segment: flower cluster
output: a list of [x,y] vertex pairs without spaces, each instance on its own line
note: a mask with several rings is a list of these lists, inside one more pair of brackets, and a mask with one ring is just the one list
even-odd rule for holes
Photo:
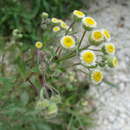
[[[101,83],[104,77],[104,75],[102,71],[106,66],[111,67],[116,67],[118,64],[118,60],[116,56],[114,56],[116,52],[116,48],[114,44],[111,41],[111,37],[110,32],[106,29],[97,29],[97,23],[94,18],[91,17],[86,15],[84,12],[78,10],[74,10],[72,14],[73,16],[73,22],[70,26],[63,21],[63,20],[55,18],[51,18],[51,22],[54,26],[52,28],[53,32],[58,32],[62,30],[60,29],[64,29],[64,31],[63,35],[60,40],[60,41],[62,48],[60,49],[64,50],[64,48],[66,49],[70,49],[70,53],[72,50],[73,56],[70,55],[70,57],[78,56],[81,62],[79,64],[83,66],[89,70],[90,79],[96,84]],[[80,22],[81,23],[84,30],[84,32],[81,38],[82,39],[77,38],[73,33],[69,33],[71,32],[75,24]],[[85,36],[86,32],[88,32],[88,42],[87,46],[82,48],[81,44]],[[41,48],[40,42],[37,42],[36,45],[37,48]],[[46,16],[48,15],[44,13],[45,17]],[[61,56],[64,57],[64,56],[65,55]],[[69,54],[68,57],[69,59]]]

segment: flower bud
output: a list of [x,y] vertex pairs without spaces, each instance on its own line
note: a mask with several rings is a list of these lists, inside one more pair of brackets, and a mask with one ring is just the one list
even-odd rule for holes
[[116,48],[114,44],[110,43],[106,43],[102,48],[102,51],[107,54],[115,54]]
[[22,38],[23,36],[21,32],[19,31],[21,30],[15,29],[14,29],[12,34],[14,34],[12,35],[16,38]]
[[41,17],[46,19],[46,17],[47,19],[49,15],[47,14],[49,13],[44,12],[41,14]]
[[87,106],[88,105],[88,101],[84,100],[82,100],[81,103],[82,106]]
[[49,100],[45,99],[37,101],[36,105],[36,109],[41,109],[39,110],[45,109],[49,106],[50,102],[49,104]]
[[108,66],[114,68],[112,67],[117,67],[118,65],[118,61],[117,57],[113,56],[115,57],[109,57],[107,60]]
[[52,103],[48,106],[47,115],[53,115],[57,114],[58,109],[56,103]]

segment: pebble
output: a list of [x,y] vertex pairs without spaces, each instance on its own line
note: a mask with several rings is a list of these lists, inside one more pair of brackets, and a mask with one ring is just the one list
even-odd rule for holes
[[[113,0],[111,0],[110,4],[108,4],[107,0],[95,0],[100,3],[99,4],[96,9],[96,6],[97,5],[92,4],[91,7],[90,11],[93,11],[92,15],[96,20],[98,24],[98,27],[102,27],[106,28],[112,32],[112,41],[116,44],[117,48],[117,55],[119,58],[119,66],[115,69],[110,71],[107,71],[108,79],[110,81],[118,85],[118,89],[105,84],[99,85],[101,86],[97,88],[97,86],[92,85],[92,87],[90,87],[90,90],[91,96],[97,97],[95,99],[95,104],[98,110],[94,116],[97,122],[97,127],[93,128],[90,128],[90,130],[130,130],[130,67],[129,69],[130,63],[130,33],[128,27],[130,28],[130,15],[129,11],[130,7],[130,1],[127,0],[123,2],[129,5],[127,6],[129,7],[122,6],[121,2],[123,1],[119,0],[116,0],[119,2],[115,4]],[[124,26],[122,27],[119,26],[120,21],[120,17],[125,17],[125,21],[123,22]],[[97,9],[100,11],[95,11],[93,10],[98,10]],[[127,22],[127,26],[125,25]]]

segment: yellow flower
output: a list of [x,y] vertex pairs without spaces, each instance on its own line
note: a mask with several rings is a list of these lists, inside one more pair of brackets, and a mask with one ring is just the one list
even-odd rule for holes
[[59,21],[60,24],[63,23],[65,22],[61,19],[59,19]]
[[35,43],[35,47],[39,49],[43,47],[43,43],[38,41]]
[[64,22],[61,22],[61,27],[66,30],[70,27]]
[[[59,21],[61,28],[65,29],[66,30],[70,27],[62,20],[60,18]],[[72,31],[72,29],[69,30]]]
[[95,63],[96,57],[93,51],[87,50],[85,50],[81,52],[80,57],[81,60],[83,64],[90,65],[94,65]]
[[99,71],[100,70],[96,70],[91,73],[91,78],[93,82],[97,84],[101,82],[102,82],[104,75],[103,77],[103,72]]
[[90,42],[94,45],[98,45],[101,44],[104,40],[104,36],[101,30],[96,30],[92,32],[90,36],[90,40],[89,38]]
[[103,29],[102,32],[105,38],[105,40],[110,41],[111,40],[111,36],[108,30],[107,29]]
[[86,16],[85,15],[83,12],[76,10],[74,10],[73,13],[73,15],[80,19]]
[[107,43],[104,47],[106,53],[110,54],[114,54],[116,50],[116,49],[115,45],[111,43]]
[[70,48],[74,48],[76,43],[74,38],[71,36],[67,35],[63,37],[62,37],[61,41],[60,41],[62,46],[65,48],[69,49]]
[[82,21],[84,28],[89,31],[90,30],[91,30],[96,27],[97,24],[95,20],[91,17],[84,17]]
[[52,23],[57,24],[59,23],[59,19],[55,18],[52,18],[51,21]]
[[53,27],[52,31],[53,29],[53,32],[59,32],[60,31],[60,27],[58,26],[54,26],[56,27]]

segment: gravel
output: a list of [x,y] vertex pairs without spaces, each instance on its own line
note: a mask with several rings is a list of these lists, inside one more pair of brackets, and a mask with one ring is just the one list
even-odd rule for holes
[[91,4],[91,9],[87,10],[90,15],[95,18],[98,24],[99,28],[101,27],[109,29],[112,33],[112,42],[114,42],[117,47],[117,55],[119,59],[119,65],[116,69],[112,69],[108,72],[107,73],[107,80],[108,80],[118,85],[117,87],[113,87],[107,84],[103,83],[99,86],[98,87],[93,85],[91,85],[89,93],[92,96],[94,96],[94,100],[97,111],[93,116],[94,117],[96,121],[96,125],[95,127],[90,129],[91,130],[130,130],[130,1],[125,0],[123,1],[119,0],[121,1],[116,0],[116,1],[101,0],[99,1],[97,0],[97,3]]

